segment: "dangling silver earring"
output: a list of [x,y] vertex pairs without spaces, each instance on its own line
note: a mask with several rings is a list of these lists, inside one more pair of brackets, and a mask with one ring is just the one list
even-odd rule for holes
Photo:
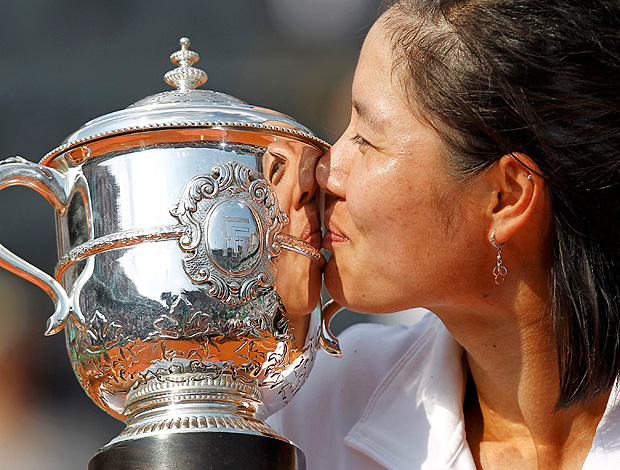
[[495,240],[495,231],[493,231],[491,235],[490,240],[491,244],[498,250],[497,255],[497,265],[493,268],[493,273],[496,285],[501,285],[504,283],[506,274],[507,274],[507,269],[502,263],[501,249],[503,248],[506,243],[506,241],[500,245],[497,244]]

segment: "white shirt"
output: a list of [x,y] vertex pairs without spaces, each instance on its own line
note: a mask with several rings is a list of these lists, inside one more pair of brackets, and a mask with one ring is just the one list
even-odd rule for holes
[[[475,465],[465,437],[464,418],[462,408],[466,371],[463,367],[463,349],[451,336],[437,317],[430,313],[414,325],[387,326],[372,324],[360,324],[347,329],[339,338],[343,354],[342,358],[333,358],[321,351],[306,383],[291,402],[268,420],[273,427],[299,446],[306,455],[308,470],[475,470]],[[620,470],[620,395],[616,387],[612,393],[605,413],[597,429],[591,450],[582,470]]]

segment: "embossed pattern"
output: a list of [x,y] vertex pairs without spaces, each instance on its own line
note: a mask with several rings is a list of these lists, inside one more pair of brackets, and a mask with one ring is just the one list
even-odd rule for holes
[[[284,213],[280,211],[275,193],[264,180],[254,178],[251,170],[235,161],[214,167],[213,175],[201,175],[192,179],[185,189],[179,204],[171,209],[171,214],[188,228],[179,241],[179,247],[190,255],[183,260],[186,273],[194,283],[211,283],[209,294],[229,305],[239,305],[254,297],[258,288],[271,286],[275,278],[275,268],[270,260],[281,252],[276,237],[287,220]],[[234,261],[227,266],[222,266],[220,259]]]

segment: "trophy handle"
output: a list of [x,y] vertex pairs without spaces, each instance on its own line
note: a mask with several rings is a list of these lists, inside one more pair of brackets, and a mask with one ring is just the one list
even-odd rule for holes
[[319,343],[322,349],[329,354],[336,357],[340,357],[342,354],[338,339],[330,332],[329,325],[332,318],[339,312],[345,308],[343,307],[331,299],[321,307],[320,311],[321,315]]
[[[12,157],[0,162],[0,190],[7,187],[19,185],[28,187],[33,189],[45,197],[53,206],[59,215],[63,215],[67,208],[67,182],[64,174],[50,168],[30,162],[20,157]],[[42,288],[51,298],[55,305],[55,312],[48,320],[45,335],[52,335],[60,331],[66,323],[71,313],[69,297],[61,285],[52,277],[16,255],[0,244],[0,266]]]

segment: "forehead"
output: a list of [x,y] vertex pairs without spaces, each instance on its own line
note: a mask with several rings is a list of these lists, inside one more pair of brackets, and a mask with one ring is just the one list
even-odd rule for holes
[[353,80],[352,101],[359,119],[373,128],[378,128],[383,131],[387,128],[397,131],[404,131],[415,121],[414,127],[421,125],[428,126],[418,111],[413,109],[416,105],[414,101],[408,98],[406,90],[401,79],[404,69],[394,66],[394,52],[390,34],[384,26],[382,16],[371,28],[364,42]]
[[406,95],[399,78],[399,72],[393,67],[393,52],[391,40],[380,18],[370,30],[363,45],[353,81],[352,96],[353,105],[361,118],[367,118],[371,124],[380,125],[394,116],[413,118]]
[[409,99],[401,80],[402,73],[406,73],[404,69],[395,69],[393,62],[394,56],[391,37],[380,18],[370,30],[363,46],[353,82],[352,101],[357,131],[368,137],[385,152],[395,155],[425,154],[427,158],[442,153],[444,148],[440,136],[417,106],[415,99]]

